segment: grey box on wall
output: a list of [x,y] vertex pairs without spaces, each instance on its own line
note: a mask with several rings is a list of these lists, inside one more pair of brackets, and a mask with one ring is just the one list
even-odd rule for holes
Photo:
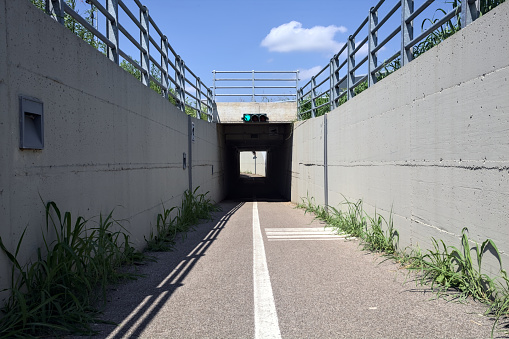
[[19,96],[20,108],[20,149],[44,149],[44,121],[43,102],[37,99],[25,96]]

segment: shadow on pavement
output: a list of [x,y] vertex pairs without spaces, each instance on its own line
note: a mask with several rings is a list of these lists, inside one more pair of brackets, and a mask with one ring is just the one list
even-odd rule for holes
[[[158,257],[158,262],[147,264],[147,266],[154,265],[150,268],[146,267],[147,275],[157,274],[158,277],[165,277],[157,284],[156,278],[146,282],[150,276],[141,278],[132,284],[135,291],[124,291],[125,295],[124,308],[120,307],[105,312],[105,320],[119,322],[112,330],[112,325],[98,325],[100,332],[97,337],[108,338],[138,337],[161,309],[178,287],[183,286],[182,282],[199,260],[216,239],[234,213],[242,207],[243,203],[225,202],[221,204],[223,208],[227,207],[228,211],[215,213],[214,220],[203,224],[197,225],[195,231],[188,233],[185,240],[179,243],[171,254],[171,260],[163,262]],[[140,283],[144,283],[142,290],[140,292]],[[155,255],[161,258],[166,252],[162,255]],[[215,226],[210,228],[211,224]]]

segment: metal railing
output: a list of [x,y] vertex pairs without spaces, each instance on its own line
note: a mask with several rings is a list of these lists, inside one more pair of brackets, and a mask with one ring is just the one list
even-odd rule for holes
[[[283,98],[287,100],[295,100],[297,96],[297,91],[299,80],[299,71],[217,71],[213,70],[213,94],[214,100],[218,97],[251,97],[251,101],[255,102],[257,97],[276,97]],[[220,90],[228,89],[238,91],[238,93],[218,93]],[[290,93],[272,92],[273,89],[281,90],[290,89],[293,90]],[[276,78],[269,78],[265,76],[281,76],[279,75],[292,75],[292,77]],[[222,78],[217,76],[223,74],[229,74],[230,78]],[[250,83],[249,85],[232,85],[239,82]],[[222,82],[226,85],[217,86],[215,82]],[[243,76],[246,74],[250,74],[251,78]],[[286,85],[291,82],[296,83],[291,85]],[[239,75],[245,77],[237,77]],[[259,90],[263,90],[261,94]],[[264,90],[269,90],[267,93]]]
[[[69,15],[85,28],[104,44],[107,57],[119,66],[121,57],[140,72],[140,81],[147,86],[154,84],[160,94],[173,102],[181,111],[189,113],[194,112],[197,118],[212,121],[213,103],[212,91],[189,68],[168,42],[168,38],[160,30],[149,14],[149,10],[138,0],[132,0],[139,11],[139,21],[126,4],[127,0],[102,0],[105,5],[101,4],[100,0],[86,0],[91,4],[105,17],[106,21],[104,34],[76,12],[63,0],[46,0],[46,11],[50,16],[63,25],[65,24],[65,14]],[[140,64],[120,48],[119,32],[139,50]],[[123,10],[123,14],[133,22],[119,22],[119,9]],[[135,34],[129,33],[126,27],[133,24],[137,27]],[[134,39],[137,34],[140,39]],[[154,38],[152,32],[156,33]],[[153,52],[154,48],[158,53]]]
[[[378,10],[386,0],[382,0],[369,10],[369,14],[362,22],[338,53],[331,59],[328,65],[323,68],[297,91],[298,113],[299,119],[321,115],[336,108],[343,102],[350,99],[356,95],[356,89],[362,84],[369,87],[376,83],[382,69],[392,62],[398,59],[401,67],[412,61],[413,57],[413,47],[457,15],[461,17],[459,28],[463,28],[479,17],[479,0],[464,0],[438,20],[434,20],[430,26],[414,38],[413,25],[413,20],[434,2],[434,0],[427,0],[418,8],[414,10],[414,0],[398,0],[385,16],[379,20],[378,15]],[[379,64],[376,55],[385,45],[399,33],[401,37],[401,49]],[[399,10],[401,16],[400,25],[396,26],[379,44],[378,39],[379,29]],[[368,53],[356,64],[356,54],[367,44]],[[367,74],[360,76],[355,75],[357,69],[366,63],[368,69]],[[356,42],[358,35],[367,25],[367,35]],[[346,71],[344,76],[340,76],[340,71]]]

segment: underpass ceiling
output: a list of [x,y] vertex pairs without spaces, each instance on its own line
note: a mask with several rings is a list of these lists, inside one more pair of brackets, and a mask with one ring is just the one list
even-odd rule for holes
[[222,124],[223,131],[226,145],[233,147],[240,151],[258,150],[259,151],[269,150],[273,147],[278,146],[283,144],[285,140],[291,136],[292,127],[292,123],[283,123],[279,124],[271,123],[246,123],[230,124]]

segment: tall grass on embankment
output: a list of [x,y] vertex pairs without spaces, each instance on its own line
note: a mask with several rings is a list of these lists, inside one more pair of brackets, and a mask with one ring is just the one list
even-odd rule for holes
[[[315,204],[313,198],[306,197],[297,206],[308,212],[314,213],[317,218],[326,222],[327,227],[331,227],[339,233],[346,234],[359,239],[364,249],[375,252],[381,252],[400,263],[404,263],[406,268],[418,273],[417,283],[428,285],[437,293],[437,297],[443,297],[463,301],[470,297],[487,305],[486,315],[494,316],[495,320],[492,330],[492,334],[500,319],[509,317],[509,279],[502,265],[500,253],[493,240],[487,239],[480,245],[476,243],[472,246],[468,236],[468,229],[463,227],[461,241],[461,249],[454,246],[446,245],[443,240],[430,239],[434,248],[428,250],[423,254],[419,249],[409,248],[402,250],[398,248],[399,234],[393,225],[392,210],[388,221],[375,211],[373,216],[368,215],[363,209],[361,200],[352,203],[345,198],[340,210],[330,206],[326,208]],[[498,277],[490,277],[482,271],[484,253],[493,252],[499,261],[500,270]]]
[[[111,212],[106,216],[100,215],[98,223],[80,216],[73,218],[70,212],[61,213],[55,202],[49,202],[45,205],[46,229],[42,231],[43,247],[37,249],[37,257],[25,264],[20,263],[19,256],[26,231],[25,229],[14,251],[9,251],[0,236],[0,248],[12,264],[11,286],[6,290],[11,294],[0,311],[0,338],[23,338],[69,334],[94,334],[90,325],[99,321],[100,310],[95,306],[106,301],[106,289],[109,284],[126,278],[135,279],[138,275],[120,270],[121,266],[147,260],[146,256],[132,247],[128,233],[119,222],[114,219]],[[156,234],[152,233],[147,247],[155,246],[160,250],[170,250],[177,233],[187,231],[201,219],[210,219],[212,211],[217,210],[216,206],[206,197],[207,193],[196,195],[196,191],[185,191],[181,206],[169,209],[158,215]],[[176,216],[170,217],[173,210],[177,211]]]

